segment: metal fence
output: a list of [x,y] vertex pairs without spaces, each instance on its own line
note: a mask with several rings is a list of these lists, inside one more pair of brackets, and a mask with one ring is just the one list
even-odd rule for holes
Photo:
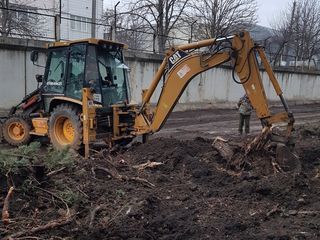
[[[41,9],[26,7],[8,8],[0,7],[2,18],[8,17],[7,26],[3,25],[4,20],[0,25],[1,35],[8,37],[27,38],[50,41],[69,40],[92,37],[108,39],[109,40],[116,39],[128,44],[130,49],[134,51],[154,53],[159,53],[157,45],[158,39],[161,35],[138,28],[126,28],[119,26],[114,26],[105,23],[105,19],[97,19],[94,21],[90,18],[86,17],[82,17],[64,13],[60,14],[53,10],[47,9]],[[313,59],[312,61],[302,60],[298,60],[294,55],[280,55],[273,52],[266,52],[272,65],[281,68],[295,70],[301,70],[320,71],[320,59]],[[184,37],[172,36],[162,36],[166,38],[168,45],[178,45],[192,41],[192,36],[184,35]]]

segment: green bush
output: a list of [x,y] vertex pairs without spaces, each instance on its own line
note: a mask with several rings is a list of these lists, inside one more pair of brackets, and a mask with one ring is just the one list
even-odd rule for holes
[[7,175],[11,173],[17,174],[21,168],[30,168],[34,165],[45,165],[47,169],[51,171],[64,167],[68,168],[74,166],[75,160],[77,157],[75,152],[69,149],[60,150],[56,150],[51,147],[47,148],[41,148],[41,144],[38,142],[33,142],[28,145],[24,145],[17,148],[6,149],[4,150],[0,150],[0,173]]

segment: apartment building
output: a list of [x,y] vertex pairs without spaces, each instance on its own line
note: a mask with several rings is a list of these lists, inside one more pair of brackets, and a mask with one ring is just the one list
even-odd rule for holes
[[[19,9],[19,5],[30,11],[45,15],[39,15],[35,18],[35,14],[27,14],[23,12],[17,12],[17,16],[26,19],[32,15],[32,19],[34,26],[41,34],[43,38],[54,39],[56,35],[56,30],[55,26],[56,22],[53,15],[59,15],[60,13],[60,2],[61,4],[61,16],[62,16],[60,28],[61,33],[59,37],[63,40],[71,40],[83,38],[88,38],[92,36],[91,32],[93,26],[93,16],[94,12],[92,10],[94,0],[11,0]],[[103,34],[105,31],[105,26],[100,25],[103,14],[103,0],[95,0],[95,12],[97,25],[95,25],[96,32],[95,37],[98,38],[103,38]],[[47,15],[51,15],[53,16],[45,16]]]

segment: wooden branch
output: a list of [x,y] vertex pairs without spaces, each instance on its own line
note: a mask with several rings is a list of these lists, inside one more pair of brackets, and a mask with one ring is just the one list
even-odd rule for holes
[[134,181],[145,184],[146,185],[150,187],[155,187],[155,185],[145,179],[137,177],[130,177],[119,174],[117,170],[115,169],[110,170],[106,168],[100,167],[95,167],[95,169],[100,170],[101,170],[107,173],[114,178],[117,179],[124,181]]
[[56,220],[51,221],[44,225],[40,225],[40,226],[25,230],[18,232],[4,238],[4,240],[15,239],[15,238],[23,236],[27,234],[33,234],[38,232],[55,228],[68,224],[74,220],[74,217],[67,217],[69,218],[64,218]]
[[62,167],[62,168],[52,171],[47,174],[47,176],[51,176],[60,172],[66,169],[66,167]]
[[152,162],[148,160],[146,163],[141,164],[132,166],[134,168],[138,170],[139,171],[143,170],[147,168],[154,168],[158,166],[165,164],[161,162]]
[[9,218],[9,205],[10,199],[12,195],[14,188],[15,187],[10,187],[10,188],[4,201],[3,205],[2,216],[2,220],[3,224],[7,225],[7,223],[8,225],[10,221]]
[[147,180],[143,178],[136,177],[132,177],[127,180],[139,182],[144,184],[150,187],[155,187],[155,185]]

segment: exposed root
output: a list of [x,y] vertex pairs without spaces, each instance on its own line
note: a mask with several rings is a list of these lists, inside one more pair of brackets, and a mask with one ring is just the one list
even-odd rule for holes
[[269,139],[270,135],[270,131],[271,131],[270,127],[264,127],[259,135],[260,136],[255,137],[253,141],[250,143],[245,152],[245,155],[247,155],[251,152],[253,151],[257,151],[261,150],[265,146]]
[[5,225],[10,223],[10,221],[9,216],[10,218],[9,211],[9,207],[10,199],[13,193],[14,187],[10,187],[10,188],[4,201],[3,205],[2,216],[2,221],[4,225],[5,223]]
[[277,162],[274,161],[276,160],[271,160],[271,163],[273,167],[274,173],[283,173],[284,171]]
[[99,205],[93,209],[90,215],[89,229],[90,228],[94,227],[93,226],[93,222],[94,224],[95,217],[98,211],[99,212],[101,210],[105,209],[108,207],[105,205]]

